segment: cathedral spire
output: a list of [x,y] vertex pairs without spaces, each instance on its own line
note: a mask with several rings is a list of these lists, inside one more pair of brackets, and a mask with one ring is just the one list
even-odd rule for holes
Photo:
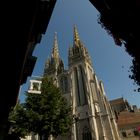
[[54,38],[54,42],[53,46],[52,55],[53,58],[59,58],[58,44],[57,37],[57,32],[55,32]]
[[58,32],[55,32],[54,37],[53,47],[52,50],[51,57],[48,58],[46,62],[44,73],[44,75],[50,75],[54,77],[64,71],[64,67],[62,59],[60,57],[58,48],[57,33]]
[[78,47],[79,45],[78,44],[80,43],[80,39],[78,33],[76,26],[75,24],[74,27],[74,33],[73,46]]
[[81,41],[79,37],[77,29],[75,25],[74,24],[73,39],[73,47],[70,47],[69,52],[69,66],[76,63],[77,62],[79,62],[79,58],[82,62],[82,60],[86,61],[85,60],[91,65],[91,60],[89,54],[88,56],[88,52],[85,46]]

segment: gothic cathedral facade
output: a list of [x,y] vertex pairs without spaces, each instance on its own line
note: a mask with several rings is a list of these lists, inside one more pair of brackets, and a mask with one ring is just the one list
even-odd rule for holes
[[114,116],[104,90],[103,83],[97,79],[95,72],[92,66],[92,63],[90,57],[86,48],[80,40],[76,26],[74,26],[73,46],[69,48],[68,57],[68,70],[65,70],[63,62],[59,54],[58,47],[57,34],[55,33],[53,48],[52,52],[51,57],[46,60],[44,71],[44,76],[51,76],[54,80],[55,84],[63,91],[64,95],[72,106],[73,124],[71,132],[68,136],[62,137],[58,137],[59,140],[120,140],[117,127]]

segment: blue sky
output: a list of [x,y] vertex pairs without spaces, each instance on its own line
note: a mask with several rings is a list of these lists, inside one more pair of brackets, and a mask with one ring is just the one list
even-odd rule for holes
[[[115,45],[113,38],[105,31],[97,21],[98,21],[99,12],[95,8],[88,0],[57,0],[55,7],[53,12],[45,35],[43,35],[40,43],[36,45],[33,55],[37,57],[37,61],[34,70],[32,74],[34,76],[41,76],[43,72],[45,62],[48,57],[51,53],[54,37],[54,32],[57,32],[58,38],[59,50],[61,58],[63,59],[67,69],[68,60],[67,58],[69,46],[73,44],[73,26],[76,25],[77,27],[80,38],[87,48],[90,55],[93,63],[93,67],[99,80],[103,81],[106,94],[109,100],[117,98],[123,97],[128,100],[129,103],[133,105],[135,104],[140,108],[140,93],[134,92],[134,89],[137,88],[136,85],[133,85],[133,80],[129,79],[128,75],[130,74],[129,69],[131,65],[131,58],[126,52],[124,46],[118,47],[120,46]],[[30,76],[25,84],[21,86],[19,99],[23,102],[25,97],[24,92],[28,89]]]

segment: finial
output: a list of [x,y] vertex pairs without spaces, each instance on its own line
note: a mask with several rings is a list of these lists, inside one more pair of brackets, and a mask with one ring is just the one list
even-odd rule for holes
[[78,46],[78,44],[80,40],[76,26],[75,24],[74,27],[74,38],[73,42],[74,46]]
[[58,46],[57,36],[57,32],[55,32],[54,35],[54,41],[52,53],[52,57],[59,57]]
[[55,32],[54,35],[54,48],[55,46],[58,47],[57,36],[57,32]]
[[55,32],[54,35],[55,40],[57,40],[57,32]]

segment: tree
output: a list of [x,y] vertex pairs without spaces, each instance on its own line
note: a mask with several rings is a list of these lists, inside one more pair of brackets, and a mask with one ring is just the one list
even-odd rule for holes
[[[29,132],[34,132],[35,134],[39,134],[40,138],[42,138],[42,136],[47,139],[52,134],[55,138],[59,135],[63,135],[67,133],[70,130],[72,122],[71,108],[67,101],[62,95],[62,93],[60,89],[53,84],[53,82],[45,77],[42,80],[41,90],[41,94],[36,94],[26,93],[26,99],[24,104],[18,106],[13,110],[13,114],[15,114],[10,116],[11,120],[14,120],[17,128],[23,130],[24,134],[31,133]],[[25,115],[22,115],[22,111],[23,113]]]
[[26,116],[26,112],[24,108],[23,109],[23,104],[19,104],[19,102],[15,107],[10,110],[12,110],[9,115],[9,122],[11,127],[10,129],[10,133],[13,133],[18,136],[23,137],[28,134],[28,128],[27,130],[28,122],[27,124],[28,120],[27,122],[28,118]]

